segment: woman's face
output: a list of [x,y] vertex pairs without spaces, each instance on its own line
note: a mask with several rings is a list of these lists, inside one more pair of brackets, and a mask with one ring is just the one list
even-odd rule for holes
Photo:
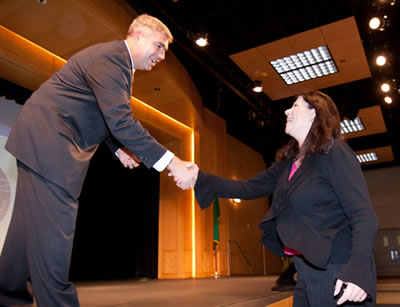
[[285,133],[290,135],[294,138],[301,144],[303,143],[311,127],[315,117],[315,108],[310,109],[310,104],[304,100],[303,96],[299,96],[290,109],[286,110],[285,114],[287,117],[286,125],[285,129]]

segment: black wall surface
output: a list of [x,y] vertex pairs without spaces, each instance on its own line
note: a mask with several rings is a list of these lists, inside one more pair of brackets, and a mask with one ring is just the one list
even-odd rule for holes
[[157,278],[158,236],[159,173],[153,169],[149,170],[142,165],[134,170],[125,169],[106,146],[102,144],[92,159],[79,202],[79,208],[72,257],[70,275],[71,280],[97,280],[120,279],[146,277],[151,278]]

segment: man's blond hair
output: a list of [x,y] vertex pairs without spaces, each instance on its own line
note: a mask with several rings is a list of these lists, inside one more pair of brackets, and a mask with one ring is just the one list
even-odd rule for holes
[[135,18],[131,24],[128,31],[127,36],[133,35],[136,30],[142,30],[147,31],[149,30],[158,32],[167,36],[169,43],[172,43],[173,39],[173,37],[167,26],[160,21],[160,20],[156,18],[146,14],[142,14]]

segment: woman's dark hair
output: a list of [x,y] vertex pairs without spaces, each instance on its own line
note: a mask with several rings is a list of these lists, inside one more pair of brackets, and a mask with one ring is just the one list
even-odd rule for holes
[[312,125],[302,147],[301,152],[299,148],[298,143],[295,139],[291,139],[288,144],[278,150],[276,158],[278,160],[285,160],[290,159],[295,160],[301,156],[302,161],[307,155],[316,153],[327,154],[333,145],[334,140],[342,140],[342,137],[340,127],[340,120],[339,113],[335,104],[329,96],[319,91],[312,91],[303,94],[296,97],[296,99],[301,95],[308,104],[310,109],[315,109],[316,115]]

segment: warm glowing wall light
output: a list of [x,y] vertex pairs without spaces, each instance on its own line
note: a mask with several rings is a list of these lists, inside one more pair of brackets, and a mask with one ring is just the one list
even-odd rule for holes
[[384,82],[381,86],[381,90],[384,92],[388,92],[390,89],[390,88],[389,84],[385,83]]
[[241,203],[241,199],[235,198],[231,200],[233,201],[233,202],[238,204]]
[[[192,189],[191,193],[192,201],[191,205],[192,209],[192,277],[195,278],[196,276],[196,244],[195,238],[196,240],[195,221],[195,198],[194,189]],[[192,129],[191,140],[191,162],[195,163],[194,162],[195,158],[194,153],[195,150],[194,145],[195,142],[194,137],[194,132]]]

